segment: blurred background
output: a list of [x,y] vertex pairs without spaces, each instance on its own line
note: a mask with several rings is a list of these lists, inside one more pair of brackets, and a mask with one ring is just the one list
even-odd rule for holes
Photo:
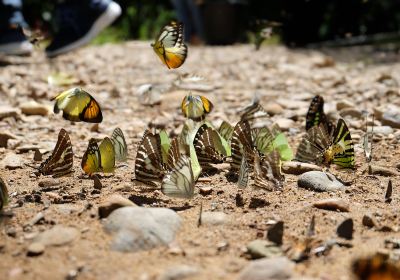
[[[94,44],[99,44],[107,42],[116,42],[134,39],[145,40],[154,39],[162,26],[172,19],[189,20],[193,17],[192,10],[197,9],[201,20],[195,19],[189,35],[188,41],[194,43],[217,45],[225,45],[239,42],[254,43],[258,46],[267,38],[269,43],[282,43],[291,47],[318,46],[336,46],[357,45],[387,42],[399,43],[400,39],[400,1],[386,0],[375,1],[359,0],[273,0],[266,1],[256,0],[175,0],[171,1],[161,0],[115,0],[121,5],[123,12],[122,16],[110,27],[105,30],[94,40]],[[56,28],[52,16],[55,1],[25,0],[24,5],[24,15],[31,26],[40,27],[50,33]],[[195,7],[187,8],[192,3]]]

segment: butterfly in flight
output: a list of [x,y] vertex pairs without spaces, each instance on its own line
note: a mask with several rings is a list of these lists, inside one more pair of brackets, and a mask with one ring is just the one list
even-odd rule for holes
[[168,196],[176,198],[191,199],[194,195],[194,188],[195,182],[190,158],[185,155],[182,155],[172,170],[166,174],[162,181],[161,188],[162,193]]
[[61,129],[58,135],[58,140],[54,149],[50,157],[45,160],[38,168],[38,172],[43,175],[51,175],[54,177],[60,177],[69,174],[73,172],[73,151],[71,141],[69,135],[65,129]]
[[183,33],[183,23],[180,23],[172,21],[172,22],[163,27],[152,46],[154,51],[158,55],[161,60],[169,69],[173,68],[177,68],[181,66],[185,61],[187,56],[188,49],[184,42]]
[[8,203],[8,199],[9,199],[7,187],[3,179],[0,176],[0,213],[4,206],[6,206]]
[[98,146],[96,139],[90,139],[88,147],[82,158],[81,165],[82,168],[86,174],[91,175],[95,173],[101,172],[106,173],[113,173],[115,169],[115,152],[113,143],[109,137],[105,137]]
[[312,100],[309,107],[306,117],[306,131],[308,131],[311,127],[316,126],[317,126],[322,123],[325,127],[328,133],[329,134],[330,134],[334,131],[335,127],[333,123],[329,121],[325,113],[324,112],[324,100],[322,96],[318,95],[316,95]]
[[92,123],[101,123],[103,119],[101,110],[99,105],[95,99],[87,92],[80,88],[73,88],[59,94],[55,97],[50,100],[56,100],[54,107],[54,113],[58,113],[62,110],[64,119],[76,122],[82,121]]
[[127,146],[124,135],[121,129],[120,128],[116,128],[113,132],[110,140],[113,143],[115,155],[115,160],[117,161],[121,161],[123,162],[127,160],[127,156],[128,154],[127,150]]
[[328,165],[332,163],[344,168],[349,168],[354,169],[355,166],[353,142],[351,138],[350,132],[344,120],[343,119],[339,119],[336,127],[332,135],[329,135],[324,124],[321,123],[317,126],[311,127],[301,141],[296,154],[297,161]]
[[394,263],[386,259],[383,255],[379,254],[372,255],[374,256],[363,258],[359,258],[354,261],[352,265],[352,270],[359,280],[396,280],[400,279],[400,267]]
[[213,105],[210,100],[203,96],[190,94],[186,96],[185,96],[183,100],[182,99],[181,110],[185,117],[191,119],[195,121],[200,121],[204,119],[206,114],[210,113],[213,109]]

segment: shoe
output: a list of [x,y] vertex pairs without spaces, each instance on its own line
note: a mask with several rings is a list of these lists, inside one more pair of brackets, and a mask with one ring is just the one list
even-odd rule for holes
[[121,8],[116,2],[103,0],[101,1],[91,1],[92,4],[83,6],[82,4],[72,4],[65,3],[60,6],[56,15],[58,19],[59,29],[55,34],[51,43],[46,49],[46,53],[47,57],[53,57],[71,51],[89,43],[91,39],[95,37],[104,29],[112,23],[121,13]]
[[33,49],[33,45],[27,40],[21,28],[8,28],[0,30],[0,53],[8,55],[27,55],[31,53]]

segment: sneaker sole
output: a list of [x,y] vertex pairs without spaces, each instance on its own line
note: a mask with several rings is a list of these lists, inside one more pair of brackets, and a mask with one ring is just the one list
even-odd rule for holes
[[25,41],[21,42],[16,42],[0,45],[0,53],[8,55],[27,55],[31,53],[33,49],[33,45],[28,41]]
[[76,41],[64,47],[54,51],[48,52],[47,50],[46,53],[47,57],[54,57],[64,53],[69,52],[82,46],[87,44],[94,38],[104,29],[110,25],[114,20],[120,16],[121,12],[121,8],[116,2],[111,2],[103,13],[94,23],[91,28],[83,37]]

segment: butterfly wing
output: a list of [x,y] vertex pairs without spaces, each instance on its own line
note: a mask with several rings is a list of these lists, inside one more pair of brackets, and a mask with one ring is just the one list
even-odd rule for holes
[[183,100],[182,101],[181,108],[182,112],[186,118],[188,118],[197,121],[203,120],[205,117],[205,115],[212,111],[213,107],[213,104],[206,98],[204,96],[194,95],[188,94],[190,95],[185,96]]
[[164,64],[169,68],[177,68],[181,66],[185,62],[187,55],[187,47],[183,41],[183,23],[172,22],[171,23],[163,27],[154,44],[152,45],[155,52],[159,57]]
[[242,157],[239,173],[238,183],[237,183],[239,188],[243,188],[247,187],[249,179],[249,175],[250,169],[247,160],[247,158],[244,154]]
[[111,140],[113,144],[115,155],[115,160],[118,161],[122,161],[122,162],[127,160],[127,146],[124,135],[121,129],[120,128],[116,128],[113,132],[111,138]]
[[[271,128],[271,132],[273,136],[273,149],[275,149],[279,151],[280,157],[282,161],[289,161],[293,159],[293,152],[284,133],[280,130],[279,126],[275,124]],[[268,150],[271,151],[273,150]]]
[[273,136],[270,130],[266,127],[261,127],[263,128],[258,129],[254,139],[254,145],[261,154],[265,154],[272,150],[273,150]]
[[63,112],[63,118],[68,120],[77,122],[82,121],[92,123],[101,123],[103,118],[101,110],[99,105],[95,99],[87,92],[80,88],[73,88],[63,92],[58,95],[51,100],[55,100],[54,111],[57,114],[61,109]]
[[58,135],[58,140],[54,149],[50,157],[43,162],[39,167],[39,173],[46,175],[53,175],[53,177],[60,177],[71,173],[73,165],[73,153],[72,146],[69,135],[65,129],[61,129]]
[[82,158],[81,165],[82,168],[86,174],[90,175],[97,172],[101,171],[100,160],[100,153],[99,148],[97,143],[95,139],[91,139],[90,138],[88,147],[84,154]]
[[233,133],[234,129],[228,122],[224,121],[223,121],[220,126],[218,130],[219,134],[227,141],[230,141]]
[[110,173],[114,172],[115,168],[115,152],[113,143],[110,138],[106,137],[105,137],[99,146],[100,156],[101,171],[105,173]]
[[359,280],[391,280],[400,279],[400,267],[394,263],[386,259],[383,255],[379,254],[372,255],[374,256],[363,258],[359,258],[354,261],[352,265],[352,270]]
[[161,191],[166,195],[171,197],[189,199],[194,196],[194,186],[195,184],[194,177],[191,165],[191,159],[183,154],[176,164],[175,168],[168,173],[163,179],[161,187]]
[[198,130],[196,134],[193,142],[200,165],[200,166],[205,167],[211,163],[221,163],[223,159],[222,155],[217,151],[223,149],[222,145],[216,131],[209,127],[204,123]]
[[3,179],[0,176],[0,213],[4,206],[5,206],[9,203],[8,202],[9,197],[7,187]]
[[333,145],[332,147],[334,155],[333,159],[333,163],[340,166],[344,168],[354,168],[355,164],[354,148],[352,139],[348,127],[343,119],[338,119],[338,123],[333,136]]

